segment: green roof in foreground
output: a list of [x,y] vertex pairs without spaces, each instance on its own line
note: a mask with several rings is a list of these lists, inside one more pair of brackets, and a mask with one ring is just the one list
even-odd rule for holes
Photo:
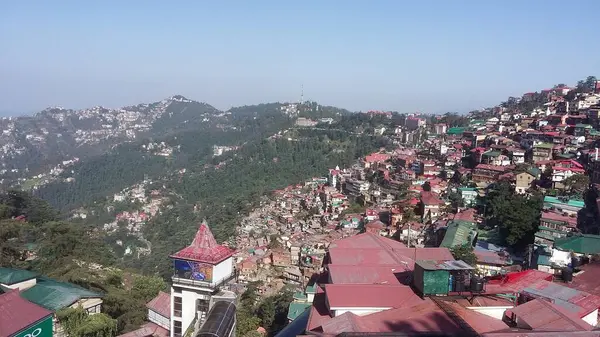
[[471,222],[465,221],[460,221],[450,220],[447,229],[443,239],[439,247],[450,248],[456,246],[460,246],[466,244],[471,244],[475,238],[476,233],[475,228],[475,224]]
[[561,238],[557,238],[554,242],[554,247],[566,251],[572,251],[576,253],[585,254],[596,254],[600,253],[600,236],[598,235],[582,234],[584,235],[574,235],[569,237]]
[[1,267],[0,270],[0,283],[7,285],[11,285],[36,278],[40,274],[26,270],[9,268],[5,268]]
[[56,311],[65,308],[82,299],[89,298],[99,298],[103,296],[98,293],[85,289],[74,284],[58,281],[44,277],[37,278],[37,285],[25,290],[21,293],[22,297],[51,311]]

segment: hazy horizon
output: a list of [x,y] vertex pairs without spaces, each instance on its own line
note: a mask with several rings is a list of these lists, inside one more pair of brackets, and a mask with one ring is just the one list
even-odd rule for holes
[[389,110],[403,112],[442,113],[448,111],[464,112],[498,104],[509,96],[519,96],[524,92],[540,90],[559,83],[573,84],[589,75],[598,75],[600,47],[595,44],[595,15],[600,3],[589,0],[578,1],[578,19],[564,24],[566,3],[552,0],[485,2],[471,0],[406,2],[394,1],[305,1],[300,3],[266,0],[258,2],[226,1],[215,3],[181,1],[176,4],[154,1],[142,1],[86,3],[66,0],[58,2],[8,2],[0,13],[0,88],[0,114],[20,115],[34,113],[50,106],[78,109],[100,105],[112,108],[159,100],[177,94],[208,103],[223,111],[234,106],[280,101],[299,101],[303,85],[305,99],[352,110]]

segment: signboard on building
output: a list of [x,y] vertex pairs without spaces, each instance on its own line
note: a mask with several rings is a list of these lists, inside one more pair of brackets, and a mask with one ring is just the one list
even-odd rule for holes
[[12,337],[53,337],[53,323],[52,316],[49,316],[44,319],[16,334]]
[[212,282],[213,274],[213,266],[209,264],[192,261],[180,260],[176,259],[178,260],[174,260],[175,267],[175,271],[178,277],[192,280],[201,281]]

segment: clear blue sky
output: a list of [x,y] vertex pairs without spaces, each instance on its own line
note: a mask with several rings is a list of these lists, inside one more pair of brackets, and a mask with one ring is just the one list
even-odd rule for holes
[[275,101],[299,100],[301,84],[308,99],[353,110],[377,109],[432,112],[462,111],[496,104],[508,96],[545,88],[561,82],[572,84],[588,75],[600,75],[600,51],[598,23],[600,1],[508,0],[418,0],[365,1],[337,0],[143,1],[139,0],[99,1],[1,1],[0,6],[0,111],[15,113],[32,112],[53,105],[76,108],[98,105],[112,107],[159,100],[175,94],[210,103],[223,110],[236,105]]

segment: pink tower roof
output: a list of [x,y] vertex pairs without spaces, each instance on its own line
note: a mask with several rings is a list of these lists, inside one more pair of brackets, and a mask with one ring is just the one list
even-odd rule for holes
[[218,244],[205,221],[203,221],[200,226],[191,245],[170,256],[172,258],[195,261],[212,264],[216,264],[232,256],[233,252],[230,248]]

